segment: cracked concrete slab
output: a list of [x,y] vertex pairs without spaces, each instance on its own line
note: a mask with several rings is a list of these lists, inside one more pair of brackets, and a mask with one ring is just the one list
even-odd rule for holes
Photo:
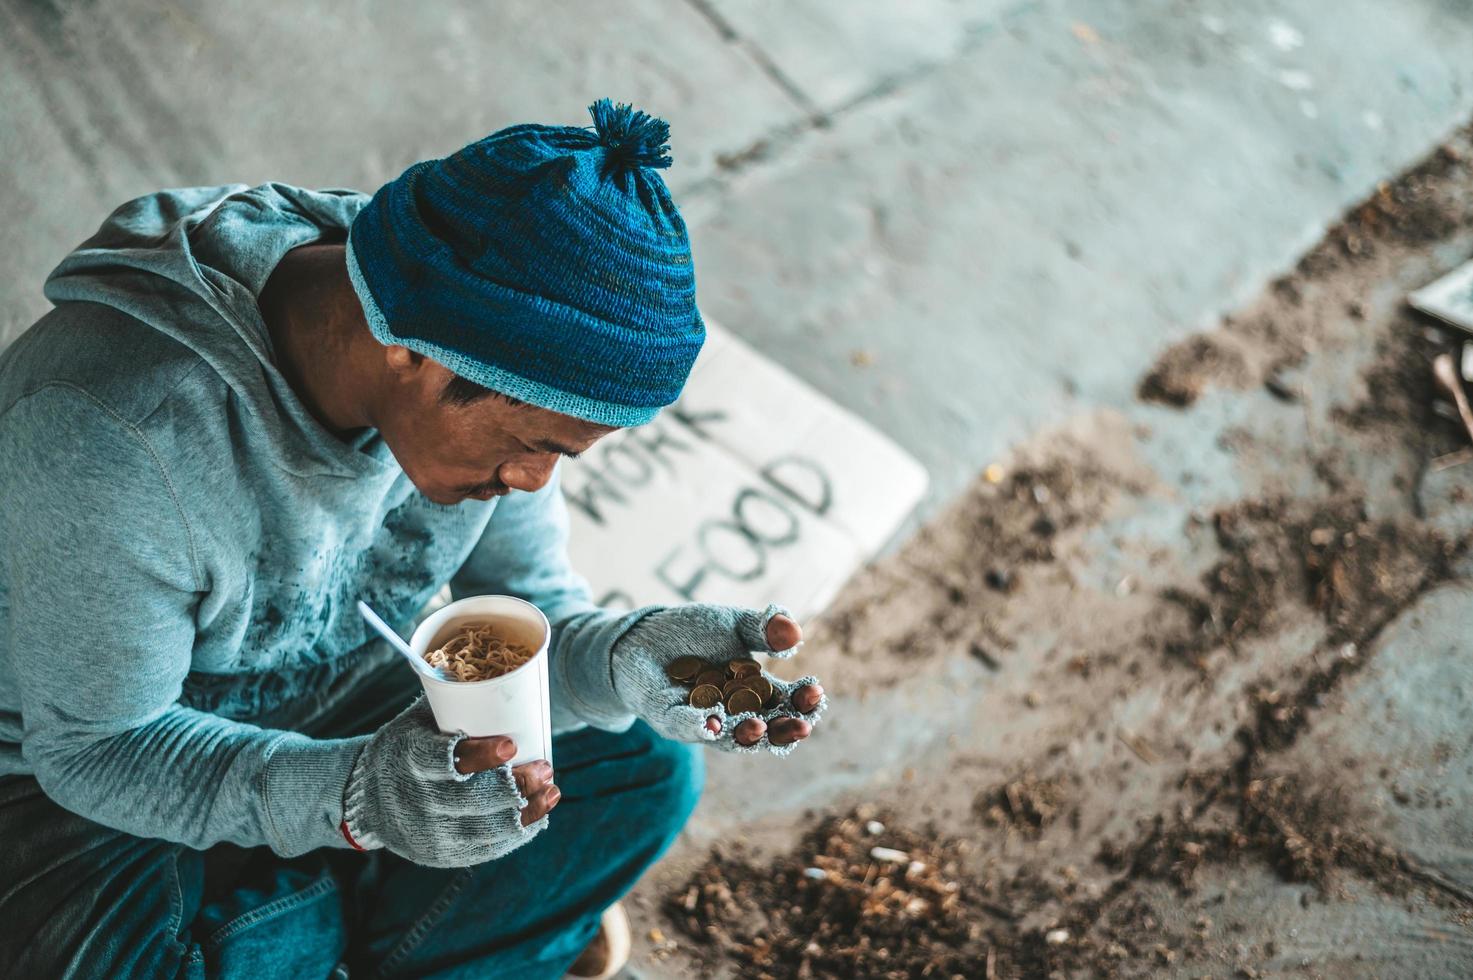
[[819,115],[829,114],[876,91],[902,83],[908,76],[941,63],[958,54],[974,38],[997,26],[999,19],[1012,9],[1028,6],[1033,0],[909,0],[901,5],[887,0],[814,0],[798,4],[776,0],[700,0],[739,35],[749,39],[769,57],[773,66],[795,85]]
[[[950,499],[977,469],[1027,433],[1089,405],[1127,403],[1136,376],[1162,346],[1243,300],[1316,238],[1325,223],[1463,119],[1473,104],[1473,68],[1462,54],[1473,39],[1473,22],[1438,0],[1415,0],[1392,9],[1371,0],[1310,0],[1291,11],[1263,0],[1241,4],[1053,0],[1020,8],[950,61],[779,146],[703,193],[692,207],[704,303],[714,316],[912,450],[933,474],[932,502]],[[1270,27],[1283,19],[1302,35],[1302,44],[1285,52]]]

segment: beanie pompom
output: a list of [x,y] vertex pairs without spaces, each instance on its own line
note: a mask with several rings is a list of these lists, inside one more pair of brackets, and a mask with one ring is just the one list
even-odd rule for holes
[[606,149],[607,167],[611,170],[626,170],[638,167],[669,168],[673,159],[668,155],[670,132],[668,123],[626,104],[615,105],[609,98],[599,100],[589,107],[599,142]]

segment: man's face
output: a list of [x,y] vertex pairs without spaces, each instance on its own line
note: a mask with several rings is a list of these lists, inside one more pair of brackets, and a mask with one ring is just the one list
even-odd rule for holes
[[485,397],[464,405],[447,402],[441,395],[453,374],[432,360],[411,355],[412,365],[401,370],[390,353],[396,381],[392,394],[376,419],[379,430],[406,475],[423,495],[437,504],[452,505],[468,499],[486,500],[515,490],[533,492],[548,484],[560,456],[577,456],[614,429],[533,406],[510,403],[499,397]]

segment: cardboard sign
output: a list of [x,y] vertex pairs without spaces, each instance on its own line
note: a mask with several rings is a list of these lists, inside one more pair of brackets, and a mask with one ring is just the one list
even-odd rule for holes
[[1410,294],[1408,300],[1414,308],[1436,317],[1457,328],[1473,334],[1473,262],[1468,262],[1430,284]]
[[562,483],[571,516],[571,559],[602,605],[623,609],[651,603],[715,602],[760,607],[773,600],[789,607],[801,620],[822,610],[854,571],[886,542],[926,492],[927,476],[921,465],[882,435],[709,321],[708,338],[681,399],[649,425],[609,435],[579,460],[563,462]]

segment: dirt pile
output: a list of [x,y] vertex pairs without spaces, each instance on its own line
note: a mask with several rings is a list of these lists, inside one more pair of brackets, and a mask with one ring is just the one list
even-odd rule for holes
[[1100,861],[1133,877],[1167,880],[1190,892],[1197,870],[1205,864],[1231,864],[1254,858],[1265,862],[1287,881],[1313,883],[1323,892],[1332,888],[1334,868],[1345,868],[1398,894],[1406,889],[1396,851],[1353,829],[1356,821],[1336,787],[1305,788],[1292,774],[1250,779],[1239,792],[1212,800],[1201,811],[1169,823],[1160,820],[1140,842],[1127,849],[1106,845],[1100,852]]
[[983,976],[990,950],[982,924],[992,915],[981,903],[979,888],[963,871],[968,843],[927,831],[918,832],[894,826],[891,814],[857,810],[844,816],[824,819],[806,835],[796,849],[768,866],[753,865],[737,854],[716,853],[667,904],[668,915],[706,957],[726,957],[740,966],[743,976],[766,978]]
[[1179,611],[1176,628],[1163,631],[1158,641],[1166,654],[1203,666],[1205,653],[1274,630],[1277,612],[1290,602],[1304,602],[1320,610],[1330,627],[1329,644],[1363,641],[1412,598],[1448,576],[1457,548],[1425,525],[1405,520],[1369,521],[1363,501],[1346,497],[1314,501],[1263,500],[1240,502],[1211,515],[1222,556],[1203,577],[1201,591],[1173,588],[1160,594],[1164,602]]
[[1076,815],[1068,806],[1068,791],[1063,777],[1042,778],[1028,771],[1018,778],[978,794],[972,808],[987,826],[1012,829],[1026,836],[1036,837],[1057,818],[1067,813],[1072,817]]
[[1193,404],[1210,385],[1228,383],[1245,384],[1248,377],[1248,366],[1241,352],[1221,338],[1198,335],[1170,348],[1140,382],[1137,388],[1137,396],[1140,400],[1182,408]]

